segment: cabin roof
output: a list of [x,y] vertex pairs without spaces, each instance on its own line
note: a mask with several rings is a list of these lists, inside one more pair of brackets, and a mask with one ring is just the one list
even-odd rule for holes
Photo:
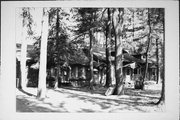
[[123,59],[126,61],[140,63],[145,63],[145,61],[141,59],[139,59],[133,56],[128,54],[129,53],[125,53],[124,55],[123,53]]

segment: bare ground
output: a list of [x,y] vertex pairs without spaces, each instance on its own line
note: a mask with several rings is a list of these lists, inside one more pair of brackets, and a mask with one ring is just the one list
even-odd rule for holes
[[107,89],[108,88],[100,87],[95,87],[95,91],[89,91],[85,88],[80,88],[66,87],[55,89],[47,89],[46,99],[42,101],[36,99],[37,88],[28,88],[23,91],[19,91],[17,88],[16,95],[16,111],[19,112],[70,112],[74,113],[75,112],[85,112],[83,113],[90,112],[161,112],[165,111],[164,109],[164,105],[158,105],[152,104],[156,102],[157,102],[160,96],[161,89],[161,85],[151,84],[148,85],[147,84],[145,90],[136,90],[132,88],[126,88],[125,91],[125,95],[118,96],[114,95],[106,96],[104,94]]

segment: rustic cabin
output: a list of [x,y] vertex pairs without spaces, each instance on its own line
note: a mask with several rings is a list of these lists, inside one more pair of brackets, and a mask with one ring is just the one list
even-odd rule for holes
[[[69,65],[71,69],[69,72],[70,72],[69,81],[70,82],[71,82],[73,86],[84,86],[89,84],[90,76],[90,70],[89,63],[84,64],[78,63],[79,64],[75,63],[77,64],[71,64]],[[99,62],[94,61],[93,64],[93,66],[94,70],[93,68],[94,77],[93,75],[94,79],[94,84],[101,84],[99,83],[103,80],[101,79],[104,79],[105,71],[103,70],[104,66],[105,65]]]
[[[140,79],[138,78],[143,76],[145,71],[145,67],[146,63],[145,62],[144,55],[142,54],[134,54],[130,55],[127,51],[123,50],[123,75],[125,82],[130,83],[134,81]],[[156,64],[153,62],[148,61],[148,65],[147,80],[156,80],[156,73],[157,67],[156,69]],[[115,52],[114,51],[110,54],[113,56],[115,56]]]

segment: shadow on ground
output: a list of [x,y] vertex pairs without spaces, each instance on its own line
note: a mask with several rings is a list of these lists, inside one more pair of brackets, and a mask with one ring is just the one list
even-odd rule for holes
[[30,96],[36,97],[37,96],[33,94],[26,91],[22,89],[18,89],[18,90],[27,95]]
[[[146,112],[146,111],[139,108],[144,106],[148,107],[152,107],[156,105],[151,104],[150,105],[151,101],[158,100],[158,97],[144,96],[146,92],[149,94],[151,93],[151,95],[156,94],[157,94],[157,91],[138,91],[136,92],[140,94],[135,94],[135,92],[130,91],[129,94],[126,94],[130,97],[124,98],[119,97],[112,99],[108,98],[110,97],[105,98],[105,97],[102,98],[101,96],[105,96],[102,94],[105,92],[101,92],[101,94],[97,97],[86,95],[81,95],[76,93],[72,93],[69,91],[54,90],[54,91],[62,93],[68,95],[67,97],[70,98],[75,98],[85,102],[92,102],[90,103],[98,105],[102,108],[100,109],[109,109],[113,107],[117,107],[122,105],[125,107],[120,107],[119,111],[120,110],[127,109],[132,111],[137,110],[142,112]],[[89,110],[82,109],[85,110],[87,113],[87,111],[91,112],[94,110],[88,109]],[[98,92],[94,91],[93,94],[95,94]],[[77,88],[76,91],[79,91]],[[132,90],[135,91],[137,90]],[[142,99],[145,98],[147,99]],[[80,91],[82,91],[81,89]]]
[[[89,91],[88,89],[77,88],[67,87],[69,88],[50,89],[51,93],[55,93],[58,96],[62,96],[59,98],[49,98],[48,97],[46,101],[40,101],[36,99],[35,95],[32,94],[24,91],[20,91],[22,92],[29,96],[23,96],[17,95],[16,100],[17,105],[16,107],[17,112],[82,112],[86,113],[93,112],[110,112],[131,111],[148,112],[147,108],[156,108],[157,106],[149,103],[156,101],[158,101],[158,99],[160,95],[160,91],[156,90],[142,90],[126,89],[125,92],[126,95],[122,96],[114,96],[116,95],[109,96],[105,96],[104,94],[107,89],[108,88],[103,88],[100,90]],[[54,105],[54,101],[58,103]]]
[[[17,96],[16,99],[16,112],[68,112],[66,111],[55,110],[56,107],[54,106],[50,103],[46,103],[42,101],[38,101],[38,100],[35,101],[36,98],[32,98],[34,99],[33,102],[31,97],[31,99],[27,97],[19,96]],[[63,106],[58,106],[61,107]]]

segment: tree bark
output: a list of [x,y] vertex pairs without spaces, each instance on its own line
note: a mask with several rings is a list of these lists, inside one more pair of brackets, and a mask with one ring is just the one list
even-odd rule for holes
[[113,73],[112,69],[112,65],[111,54],[111,32],[112,26],[111,11],[109,7],[107,13],[108,11],[108,27],[106,31],[106,59],[107,63],[106,76],[106,87],[108,87],[112,85],[112,71]]
[[123,8],[119,8],[118,10],[116,9],[114,13],[113,22],[114,29],[115,33],[115,48],[116,52],[115,59],[115,67],[116,65],[115,69],[116,75],[115,73],[116,77],[116,87],[114,91],[114,94],[119,95],[124,94],[124,90],[123,77],[123,60],[122,55],[123,57],[122,51],[123,47],[122,46],[122,37],[123,33],[122,35],[123,27],[123,20],[124,10]]
[[89,32],[90,40],[90,51],[89,49],[90,53],[90,89],[93,89],[93,83],[94,82],[93,75],[94,77],[93,68],[93,47],[92,49],[93,43],[93,30],[92,28]]
[[110,81],[109,75],[110,77],[109,73],[110,69],[109,68],[109,58],[108,60],[109,56],[109,51],[107,45],[108,45],[107,42],[107,37],[106,39],[106,81],[105,86],[108,87],[109,87],[110,83],[109,79]]
[[156,73],[156,84],[158,84],[159,80],[159,53],[158,40],[160,38],[157,38],[156,41],[156,62],[157,66]]
[[31,29],[30,20],[31,16],[30,18],[31,14],[30,16],[30,9],[22,8],[23,13],[22,14],[23,19],[22,24],[22,36],[21,51],[21,63],[20,61],[21,69],[21,78],[19,83],[19,87],[22,89],[25,89],[27,86],[28,79],[27,78],[27,72],[28,72],[26,67],[27,53],[27,35],[31,34],[28,32],[32,30],[29,29]]
[[[163,54],[163,67],[160,75],[162,80],[162,90],[161,90],[161,96],[160,98],[156,104],[158,105],[158,104],[164,104],[165,103],[165,79],[164,76],[166,76],[164,75],[164,68],[166,67],[164,65],[165,62],[164,62],[164,44],[162,48],[162,54]],[[165,35],[162,36],[165,37]],[[164,41],[165,41],[165,38],[164,38]],[[164,26],[163,26],[164,27]],[[164,34],[164,33],[163,34]]]
[[[26,63],[27,55],[26,57],[27,53],[27,41],[26,37],[27,33],[26,35],[27,31],[27,27],[26,29],[25,25],[23,25],[22,37],[21,50],[21,64],[20,62],[21,70],[21,77],[20,84],[22,85],[18,86],[23,89],[26,88],[27,78]],[[25,24],[25,18],[23,18],[23,24]]]
[[151,33],[151,29],[150,18],[150,11],[148,7],[148,22],[149,30],[148,39],[148,43],[145,55],[146,55],[145,58],[146,56],[145,60],[146,58],[145,66],[145,70],[142,82],[143,84],[142,89],[144,89],[144,82],[146,78],[147,80],[148,66],[148,54],[151,43],[151,38],[150,37]]
[[39,77],[38,87],[37,98],[42,99],[44,99],[46,95],[46,72],[47,56],[47,47],[48,31],[48,14],[46,8],[43,8],[43,14],[42,29],[42,37],[41,41],[40,56],[40,62]]
[[106,40],[105,44],[106,50],[105,48],[106,52],[106,77],[105,86],[108,87],[109,87],[109,83],[110,85],[109,80],[109,61],[108,57],[109,59],[109,54],[108,43],[109,45],[108,40],[108,26],[109,26],[107,22],[106,26],[105,35]]
[[57,9],[57,13],[56,26],[56,50],[58,54],[57,57],[58,57],[57,60],[58,60],[57,65],[58,63],[57,67],[57,71],[56,74],[57,72],[56,77],[54,89],[55,88],[59,87],[58,86],[59,81],[58,83],[60,69],[60,65],[59,60],[60,62],[59,58],[60,54],[59,53],[59,31],[60,33],[59,26],[60,28],[59,21],[59,9]]
[[94,76],[93,69],[93,53],[92,49],[93,51],[92,45],[93,47],[93,30],[92,28],[89,32],[90,40],[90,51],[89,49],[90,53],[90,89],[93,89],[93,81],[94,83],[93,76]]
[[[165,102],[165,59],[164,61],[165,57],[165,51],[164,53],[165,47],[165,43],[164,45],[165,41],[165,23],[163,18],[163,38],[162,53],[162,60],[163,64],[162,71],[160,75],[162,80],[162,85],[161,96],[159,100],[156,104],[164,104]],[[163,14],[164,16],[164,13]]]

